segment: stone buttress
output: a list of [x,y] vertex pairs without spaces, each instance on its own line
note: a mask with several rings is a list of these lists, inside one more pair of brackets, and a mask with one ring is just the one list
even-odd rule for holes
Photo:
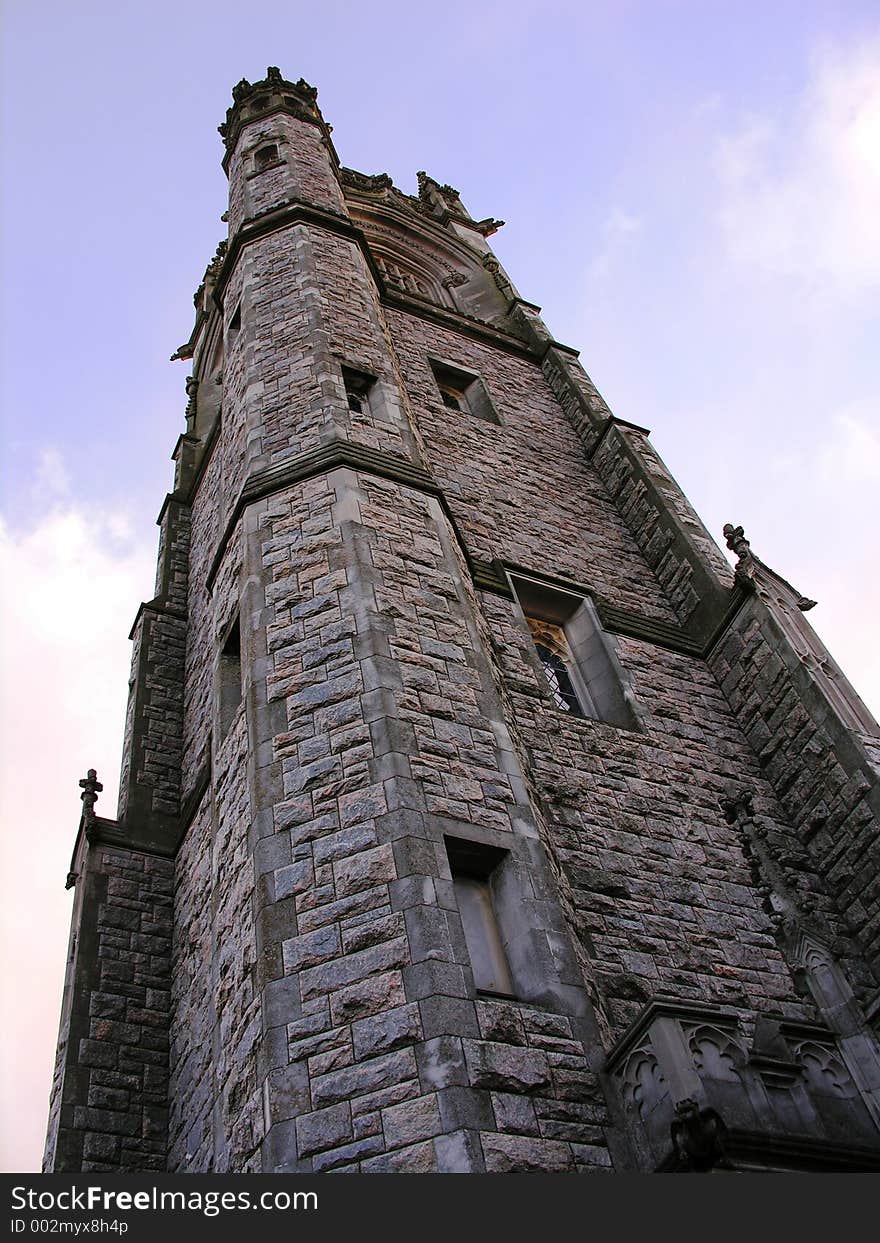
[[270,69],[261,83],[239,83],[224,126],[230,226],[196,296],[196,327],[176,357],[192,360],[185,429],[175,450],[175,487],[162,508],[157,596],[137,613],[118,819],[96,817],[90,773],[71,875],[77,890],[45,1168],[63,1170],[473,1172],[880,1168],[880,1056],[876,1036],[880,889],[877,884],[878,728],[804,618],[808,602],[753,554],[740,528],[725,530],[739,563],[731,570],[639,427],[612,416],[571,350],[552,340],[535,306],[522,300],[486,243],[500,222],[471,219],[455,190],[419,173],[418,196],[341,166],[312,88]]

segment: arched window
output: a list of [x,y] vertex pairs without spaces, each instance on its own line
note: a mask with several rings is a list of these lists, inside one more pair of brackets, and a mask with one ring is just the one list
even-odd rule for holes
[[585,712],[571,673],[573,662],[562,628],[549,623],[528,618],[535,645],[551,695],[557,707],[577,717],[583,717]]

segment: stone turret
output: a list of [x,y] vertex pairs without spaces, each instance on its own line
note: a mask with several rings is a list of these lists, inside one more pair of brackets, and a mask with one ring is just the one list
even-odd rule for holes
[[56,1170],[533,1172],[880,1168],[880,1055],[878,1051],[877,726],[802,615],[811,603],[754,555],[740,527],[724,531],[740,561],[733,572],[638,424],[612,415],[571,348],[553,340],[536,305],[522,299],[487,242],[501,222],[472,217],[451,186],[419,172],[415,194],[341,165],[312,87],[270,69],[260,83],[239,82],[222,131],[229,184],[228,227],[196,293],[193,332],[173,357],[187,360],[173,490],[162,503],[156,595],[137,610],[118,819],[96,816],[97,777],[89,773],[71,875],[77,890],[46,1162]]

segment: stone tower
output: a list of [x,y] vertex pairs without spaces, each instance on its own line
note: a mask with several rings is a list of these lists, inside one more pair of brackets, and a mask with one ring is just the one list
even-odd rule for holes
[[172,491],[162,504],[156,596],[138,610],[117,820],[96,814],[97,775],[83,779],[83,812],[69,881],[77,891],[45,1164],[49,1170],[289,1171],[579,1171],[880,1168],[880,1052],[875,1034],[880,946],[878,727],[802,615],[811,603],[752,553],[740,527],[724,531],[739,561],[732,572],[650,444],[647,430],[612,415],[569,347],[556,343],[486,243],[500,222],[471,218],[455,190],[420,172],[417,197],[340,165],[313,88],[270,69],[260,83],[239,82],[222,131],[229,184],[228,229],[197,293],[194,332],[175,357],[193,360]]

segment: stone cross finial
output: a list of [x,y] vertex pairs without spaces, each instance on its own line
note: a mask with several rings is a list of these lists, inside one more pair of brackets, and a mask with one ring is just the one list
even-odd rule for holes
[[83,818],[87,828],[95,822],[95,806],[99,793],[103,791],[103,784],[97,780],[96,770],[89,769],[86,777],[78,782],[83,791],[81,798],[83,805]]
[[734,527],[730,522],[723,526],[723,532],[727,546],[730,550],[736,553],[738,560],[736,570],[741,570],[751,558],[750,543],[744,536],[744,530],[742,526]]

